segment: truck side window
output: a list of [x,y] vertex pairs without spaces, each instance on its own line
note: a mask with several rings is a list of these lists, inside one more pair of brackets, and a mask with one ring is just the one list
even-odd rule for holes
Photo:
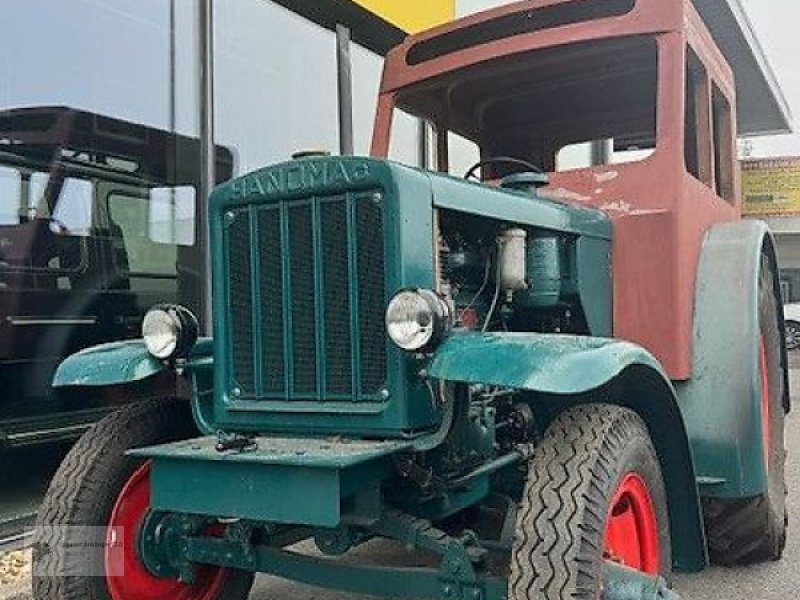
[[149,192],[149,236],[152,241],[162,244],[173,244],[181,246],[193,246],[195,242],[195,197],[196,189],[191,186],[183,186],[179,187],[165,187],[151,188]]
[[733,153],[734,144],[732,126],[732,111],[730,103],[717,85],[713,83],[712,96],[712,113],[714,156],[715,188],[718,196],[729,202],[734,202]]
[[134,277],[176,277],[177,245],[194,245],[194,191],[190,194],[176,191],[174,198],[167,188],[157,188],[153,196],[142,197],[130,193],[114,192],[109,195],[108,204],[111,234],[124,240],[126,257],[119,256],[116,266],[117,270]]
[[684,125],[685,139],[684,144],[686,169],[689,173],[710,187],[712,186],[711,175],[712,170],[711,159],[710,119],[709,110],[709,80],[707,72],[701,61],[693,50],[687,46],[686,55],[685,110]]
[[[38,172],[32,174],[30,178],[28,209],[30,219],[50,218],[50,229],[54,234],[86,237],[92,233],[94,185],[89,180],[71,177],[66,177],[61,187],[58,198],[54,202],[45,198],[49,179],[49,174]],[[48,203],[52,208],[52,212],[48,214],[49,208]]]

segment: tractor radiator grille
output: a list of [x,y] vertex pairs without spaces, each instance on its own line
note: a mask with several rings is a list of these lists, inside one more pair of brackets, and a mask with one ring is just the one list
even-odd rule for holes
[[240,398],[261,400],[350,401],[378,400],[386,379],[386,350],[383,317],[385,300],[383,211],[377,194],[350,194],[342,196],[308,199],[234,209],[225,230],[230,281],[228,301],[233,388]]

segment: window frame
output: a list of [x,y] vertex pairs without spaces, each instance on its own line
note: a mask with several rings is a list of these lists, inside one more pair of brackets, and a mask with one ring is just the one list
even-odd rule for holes
[[[735,161],[736,159],[732,101],[724,91],[724,87],[713,75],[702,55],[692,44],[687,42],[685,46],[684,67],[683,129],[684,142],[683,146],[684,166],[686,173],[704,185],[719,199],[731,205],[736,203]],[[690,160],[689,149],[694,146],[694,160]],[[690,130],[689,123],[694,119],[694,129]],[[694,95],[692,104],[689,103],[691,91]],[[694,76],[694,86],[689,85]]]

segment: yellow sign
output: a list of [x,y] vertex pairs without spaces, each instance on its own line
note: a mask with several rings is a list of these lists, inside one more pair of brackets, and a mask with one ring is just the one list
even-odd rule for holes
[[455,0],[353,0],[358,4],[408,33],[415,33],[452,20],[455,15]]
[[747,160],[742,161],[742,193],[743,199],[742,208],[743,214],[751,216],[787,216],[800,214],[800,157],[786,158]]

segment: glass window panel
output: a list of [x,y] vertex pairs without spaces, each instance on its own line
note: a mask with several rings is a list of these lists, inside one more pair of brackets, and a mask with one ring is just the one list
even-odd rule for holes
[[193,187],[184,186],[175,188],[165,187],[151,189],[149,193],[149,236],[152,241],[163,244],[174,244],[184,246],[192,246],[195,242],[195,216],[196,204],[195,191]]
[[151,237],[152,226],[149,199],[118,193],[111,193],[108,202],[110,216],[113,226],[110,232],[113,237],[121,238],[124,243],[127,265],[119,264],[124,262],[118,259],[117,268],[135,275],[176,275],[177,245],[160,243]]
[[358,155],[368,155],[370,149],[380,81],[383,64],[382,57],[354,43],[351,48],[352,64],[353,91],[354,135],[354,152]]
[[335,34],[272,2],[264,0],[238,0],[234,2],[217,2],[214,9],[216,142],[232,149],[237,157],[237,172],[241,173],[289,159],[291,154],[300,150],[326,150],[336,153],[339,147]]
[[474,165],[480,160],[480,150],[477,144],[459,135],[450,132],[448,135],[449,157],[449,173],[455,176],[462,176]]
[[89,236],[91,232],[92,224],[93,184],[87,180],[74,178],[65,178],[51,218],[51,231],[61,235]]
[[20,219],[21,199],[21,174],[17,169],[0,165],[0,225],[13,225],[18,224]]
[[400,109],[393,110],[393,114],[388,159],[414,167],[418,166],[419,160],[419,149],[418,144],[419,136],[419,119]]

